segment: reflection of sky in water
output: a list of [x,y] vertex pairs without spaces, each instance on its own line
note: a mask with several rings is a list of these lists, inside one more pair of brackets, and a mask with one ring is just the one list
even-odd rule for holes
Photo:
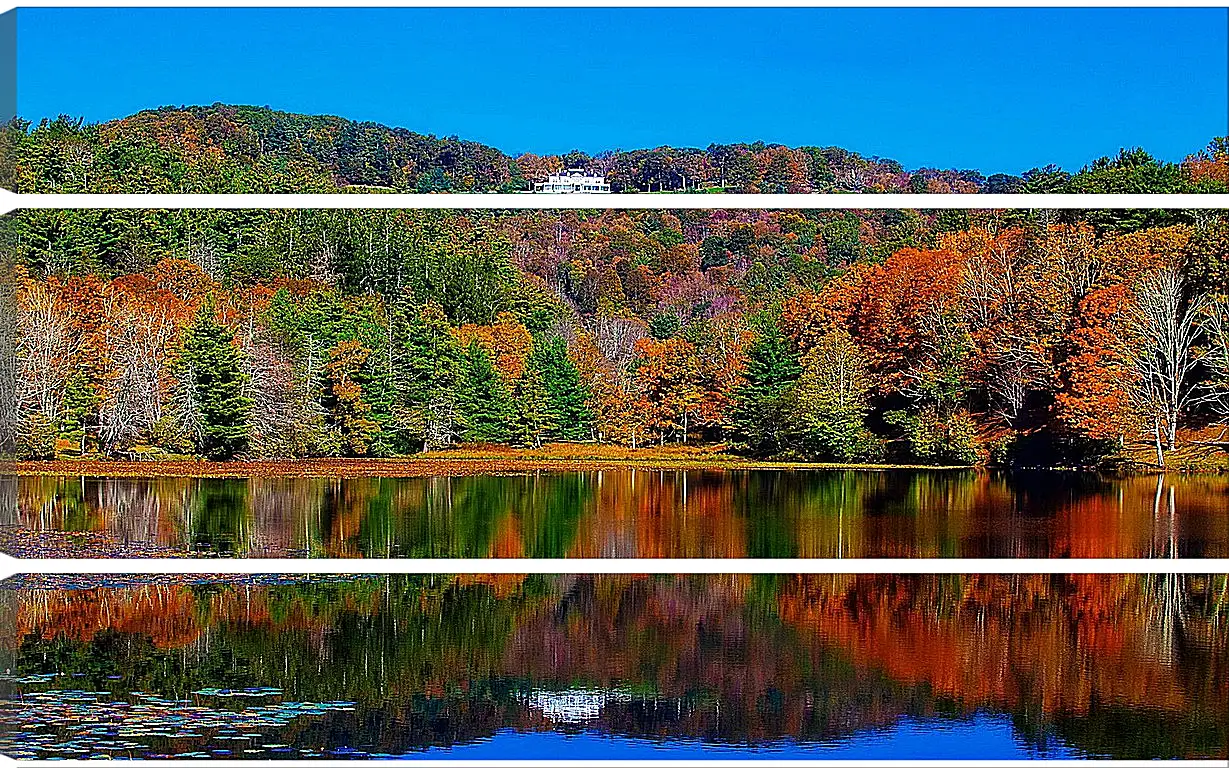
[[486,741],[444,749],[432,748],[416,755],[432,758],[482,759],[717,759],[898,759],[1068,759],[1084,757],[1080,752],[1061,745],[1052,745],[1043,753],[1025,744],[1017,738],[1008,716],[979,714],[970,719],[958,721],[930,719],[903,718],[890,728],[865,731],[843,739],[813,743],[784,742],[753,747],[743,745],[711,744],[688,739],[652,740],[612,736],[592,731],[576,734],[546,733],[520,733],[505,729]]
[[[251,703],[232,710],[202,703],[229,698],[262,700],[280,693],[275,689],[255,688],[235,690],[204,689],[194,692],[195,700],[173,700],[138,692],[120,698],[101,691],[57,689],[25,693],[21,701],[0,701],[0,717],[7,733],[0,734],[0,752],[22,759],[117,757],[269,758],[322,757],[380,758],[403,757],[439,757],[463,759],[552,759],[739,758],[888,759],[1069,758],[1083,756],[1077,750],[1050,743],[1043,752],[1017,738],[1009,716],[983,713],[960,719],[900,717],[892,726],[867,728],[843,737],[813,742],[786,740],[752,745],[708,742],[687,737],[642,738],[608,734],[591,727],[578,732],[497,730],[492,736],[445,747],[430,747],[399,755],[366,751],[353,745],[298,747],[281,741],[281,730],[305,719],[326,719],[334,712],[354,711],[354,701]],[[629,698],[623,693],[594,689],[534,691],[523,699],[523,706],[541,712],[547,720],[565,729],[598,719],[606,702]],[[37,675],[13,681],[23,683],[49,683],[55,675]]]

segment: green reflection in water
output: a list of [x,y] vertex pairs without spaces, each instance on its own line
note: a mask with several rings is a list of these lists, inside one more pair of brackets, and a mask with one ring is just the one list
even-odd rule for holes
[[[941,471],[645,471],[621,470],[498,476],[395,478],[17,478],[6,506],[10,552],[19,555],[67,556],[184,553],[236,556],[421,557],[838,557],[1229,557],[1229,476],[1104,476],[1086,473]],[[56,532],[87,532],[91,537],[56,539]]]

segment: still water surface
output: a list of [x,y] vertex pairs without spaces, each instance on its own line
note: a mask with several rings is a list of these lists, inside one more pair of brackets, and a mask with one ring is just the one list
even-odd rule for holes
[[0,584],[4,632],[0,641],[0,753],[19,758],[180,756],[265,758],[419,756],[469,758],[805,757],[826,758],[1225,758],[1229,730],[1229,576],[567,576],[393,576],[372,577],[227,577],[226,582],[182,577],[128,577],[122,586],[97,587],[94,578],[67,577]]
[[518,475],[408,478],[245,478],[241,479],[45,477],[10,478],[0,489],[0,549],[22,556],[72,556],[425,557],[853,558],[862,557],[1229,557],[1229,475],[1108,476],[1089,473],[1043,472],[807,470],[803,471],[667,471],[621,470]]

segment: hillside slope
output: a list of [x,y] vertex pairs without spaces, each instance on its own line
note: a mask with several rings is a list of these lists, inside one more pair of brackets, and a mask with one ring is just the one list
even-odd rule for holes
[[574,151],[561,156],[508,155],[496,148],[455,137],[442,138],[369,122],[357,122],[334,116],[293,114],[262,107],[215,104],[211,106],[164,107],[106,123],[90,124],[66,116],[34,124],[16,119],[3,133],[5,162],[0,165],[0,178],[8,188],[27,193],[188,193],[374,192],[509,192],[529,189],[530,181],[562,167],[584,167],[605,174],[616,192],[720,191],[761,193],[906,192],[930,193],[1025,192],[1143,192],[1160,193],[1229,191],[1229,143],[1220,138],[1181,164],[1163,163],[1137,148],[1095,160],[1074,175],[1051,164],[1016,176],[967,170],[925,168],[908,170],[894,160],[865,156],[838,147],[790,147],[762,143],[711,145],[705,149],[668,147],[606,151],[593,156]]

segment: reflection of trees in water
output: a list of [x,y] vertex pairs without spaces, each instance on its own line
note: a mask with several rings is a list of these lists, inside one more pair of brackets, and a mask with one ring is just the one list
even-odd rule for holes
[[[1227,651],[1225,615],[1215,616],[1214,594],[1226,577],[1082,576],[922,577],[850,576],[851,586],[836,593],[811,579],[796,579],[780,592],[781,615],[788,621],[846,650],[857,665],[879,668],[895,680],[929,684],[936,694],[1012,707],[1032,707],[1042,713],[1087,711],[1096,701],[1179,711],[1192,700],[1209,700],[1214,685],[1222,698],[1229,694],[1224,662],[1215,660]],[[1170,632],[1156,621],[1159,614],[1176,610],[1183,633]]]
[[[265,685],[284,689],[289,700],[355,700],[361,703],[353,726],[388,750],[487,736],[497,727],[568,729],[583,725],[550,716],[547,691],[611,691],[582,724],[617,734],[741,742],[834,738],[893,723],[902,715],[965,717],[980,709],[1009,712],[1021,735],[1042,746],[1058,733],[1078,746],[1122,756],[1150,754],[1132,734],[1166,731],[1171,755],[1223,754],[1229,689],[1229,617],[1216,601],[1227,577],[1041,576],[937,576],[395,577],[305,586],[155,586],[77,591],[18,592],[19,646],[8,645],[4,666],[27,672],[80,671],[95,689],[148,690],[179,697],[203,687]],[[1138,729],[1115,736],[1110,712],[1129,711]],[[341,733],[341,721],[294,726]]]
[[615,471],[411,478],[325,478],[161,479],[19,478],[15,491],[17,524],[37,530],[103,531],[123,541],[250,556],[417,557],[899,557],[935,556],[1000,557],[1168,557],[1229,556],[1229,480],[1223,477],[1157,476],[1108,477],[1085,473],[942,471]]
[[0,526],[13,526],[18,525],[18,500],[17,496],[18,480],[15,476],[4,474],[0,476]]

